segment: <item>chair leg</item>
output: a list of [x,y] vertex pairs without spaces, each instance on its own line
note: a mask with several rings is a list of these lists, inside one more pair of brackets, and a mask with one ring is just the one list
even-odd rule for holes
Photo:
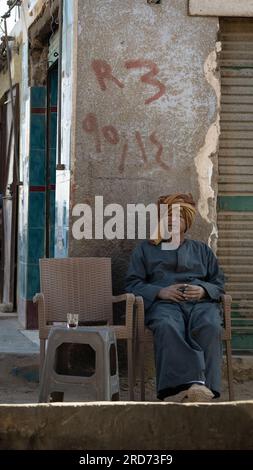
[[227,373],[228,377],[229,395],[229,400],[232,401],[235,399],[234,394],[233,377],[232,358],[231,340],[226,340],[226,345],[227,365]]
[[139,344],[139,359],[140,375],[140,379],[141,397],[141,401],[145,401],[145,373],[144,354],[144,349],[145,345],[144,341],[140,341]]
[[139,368],[138,361],[138,347],[136,338],[134,338],[133,343],[133,378],[134,386],[136,386],[138,374],[138,366]]
[[139,379],[140,383],[140,401],[145,401],[145,380],[144,359],[144,343],[142,342],[143,343],[138,343],[135,345],[134,356],[134,383],[136,386],[136,384]]
[[42,371],[45,359],[45,348],[46,340],[44,339],[40,339],[40,357],[39,374],[39,380],[41,380],[42,375]]
[[128,381],[129,393],[129,397],[130,401],[133,401],[134,399],[134,389],[133,385],[134,383],[133,379],[134,374],[133,369],[133,343],[132,339],[128,339],[127,341],[127,345],[128,365]]

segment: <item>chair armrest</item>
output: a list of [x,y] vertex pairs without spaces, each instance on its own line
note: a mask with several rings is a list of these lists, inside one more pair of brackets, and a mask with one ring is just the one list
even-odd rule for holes
[[135,301],[135,297],[133,294],[129,293],[125,293],[125,294],[118,295],[116,296],[112,296],[112,303],[126,302],[125,315],[125,325],[128,331],[129,336],[132,337],[133,331],[133,325],[134,317],[133,312]]
[[231,308],[232,298],[230,295],[226,294],[221,296],[222,308],[223,308],[224,324],[224,331],[225,329],[224,335],[224,339],[231,339],[232,334],[231,325]]
[[46,324],[46,313],[45,302],[45,298],[43,293],[36,293],[33,298],[33,303],[38,305],[38,315],[39,329],[40,336],[41,338],[41,334],[44,327],[45,330]]
[[135,300],[135,296],[134,295],[129,293],[125,293],[125,294],[118,295],[116,296],[112,296],[112,302],[115,303],[126,301],[127,302],[134,304]]
[[39,304],[40,302],[44,303],[44,294],[42,293],[36,293],[33,297],[33,303],[37,303]]
[[145,315],[144,304],[143,298],[140,296],[136,296],[135,300],[136,304],[137,312],[137,327],[138,341],[144,341],[145,331],[145,323],[144,319]]

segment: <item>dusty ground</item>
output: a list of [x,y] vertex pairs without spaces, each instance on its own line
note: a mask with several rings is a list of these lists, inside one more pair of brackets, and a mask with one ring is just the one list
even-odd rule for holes
[[[16,377],[12,377],[5,381],[1,380],[0,385],[0,403],[12,404],[25,403],[38,403],[38,394],[39,386],[38,382],[30,382],[21,377]],[[234,382],[235,396],[236,400],[244,401],[245,400],[253,400],[253,380],[249,381],[243,382]],[[146,401],[157,401],[155,394],[154,381],[150,379],[146,387]],[[65,401],[91,401],[93,396],[88,393],[81,400],[79,395],[72,393],[67,395]],[[121,384],[120,399],[123,401],[128,400],[127,386],[125,380],[121,380]],[[227,384],[224,381],[222,395],[218,401],[227,401],[228,398]],[[136,386],[136,400],[140,399],[139,398],[138,388]]]
[[[39,351],[39,347],[33,336],[35,332],[25,332],[21,330],[15,318],[5,318],[0,316],[0,403],[4,403],[8,404],[15,403],[37,403],[39,386],[38,379]],[[246,358],[233,357],[234,376],[237,378],[234,381],[235,399],[240,401],[245,400],[253,400],[253,356]],[[74,392],[65,396],[65,401],[91,401],[95,399],[95,392],[89,389],[81,396]],[[146,401],[156,401],[155,386],[154,379],[149,379],[146,385]],[[128,400],[128,392],[126,376],[120,378],[120,399],[123,401]],[[224,377],[222,395],[219,401],[227,401],[228,397],[227,382]],[[154,369],[151,368],[146,370],[147,376],[153,377]],[[139,389],[136,386],[135,400],[140,400]],[[146,359],[146,363],[151,363],[148,358],[148,353]],[[153,357],[152,348],[149,353]]]

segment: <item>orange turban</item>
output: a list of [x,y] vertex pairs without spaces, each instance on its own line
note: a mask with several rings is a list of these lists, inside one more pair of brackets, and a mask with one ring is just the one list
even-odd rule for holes
[[[185,221],[186,225],[186,232],[190,228],[193,222],[194,218],[196,214],[195,203],[191,194],[175,193],[177,194],[168,195],[159,197],[157,204],[158,208],[158,219],[160,223],[161,214],[160,213],[160,204],[164,204],[168,205],[168,215],[170,216],[172,213],[172,204],[180,204],[180,215],[182,215]],[[154,240],[150,240],[153,244],[157,245],[163,240],[160,234],[160,230],[158,230],[159,235],[158,239]]]

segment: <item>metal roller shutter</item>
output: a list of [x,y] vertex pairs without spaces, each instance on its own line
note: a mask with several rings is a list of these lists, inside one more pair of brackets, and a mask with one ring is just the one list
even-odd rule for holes
[[221,131],[219,151],[219,181],[218,204],[218,227],[219,231],[218,256],[226,276],[226,291],[233,296],[233,350],[240,352],[253,352],[253,19],[220,19],[220,38],[222,45],[222,51],[220,55],[221,79]]

